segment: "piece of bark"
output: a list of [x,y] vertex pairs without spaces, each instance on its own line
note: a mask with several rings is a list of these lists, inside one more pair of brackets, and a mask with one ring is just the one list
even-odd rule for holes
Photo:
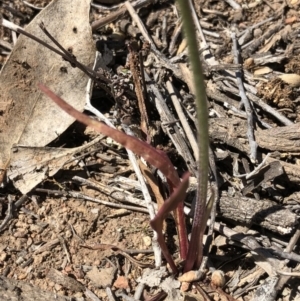
[[[239,151],[248,156],[249,149],[250,150],[246,135],[246,121],[238,118],[211,118],[209,125],[209,132],[210,140],[215,143],[225,144],[239,150]],[[300,152],[300,146],[297,140],[300,140],[300,123],[292,125],[264,130],[259,130],[255,131],[255,136],[258,143],[259,147],[284,152],[286,149],[285,145],[288,143],[290,146],[289,152]],[[271,157],[267,159],[267,163],[279,161],[283,168],[287,176],[290,181],[299,184],[300,182],[300,166],[275,159]]]
[[300,123],[296,123],[288,126],[279,127],[268,129],[263,130],[259,129],[256,132],[256,140],[260,147],[273,151],[292,152],[300,152]]
[[84,291],[86,289],[85,288],[82,283],[81,283],[74,279],[68,276],[53,268],[51,268],[46,277],[55,283],[61,285],[66,288],[74,292]]
[[245,197],[229,197],[224,192],[220,199],[219,205],[219,209],[221,216],[234,221],[247,225],[255,224],[267,229],[284,235],[289,234],[293,231],[298,223],[297,219],[297,215],[293,213],[289,210],[274,202],[266,200],[262,200],[258,201],[254,199]]
[[209,136],[213,143],[219,143],[226,144],[237,149],[243,153],[247,155],[249,150],[250,150],[248,141],[246,135],[247,130],[246,125],[246,121],[238,118],[213,118],[209,120]]
[[259,171],[258,174],[254,175],[253,179],[243,188],[242,192],[244,196],[245,196],[256,188],[262,185],[262,184],[272,180],[283,173],[283,168],[279,161],[275,161],[268,164]]
[[296,184],[300,184],[300,166],[295,164],[288,163],[284,161],[275,159],[276,158],[270,158],[270,156],[267,160],[267,163],[278,161],[279,161],[283,168],[289,180],[290,181]]
[[[1,276],[0,277],[0,291],[1,301],[33,301],[31,300],[38,301],[69,301],[70,297],[59,296],[53,292],[49,292],[43,291],[38,288],[31,285],[25,282],[18,281]],[[73,297],[72,296],[72,300],[76,301],[78,299]]]
[[[296,123],[288,126],[279,127],[267,129],[255,129],[255,139],[259,146],[259,147],[273,151],[286,152],[300,152],[300,123]],[[238,118],[214,118],[210,120],[209,127],[210,125],[209,134],[211,139],[216,142],[222,142],[234,147],[247,154],[249,147],[246,135],[247,129],[246,121]]]

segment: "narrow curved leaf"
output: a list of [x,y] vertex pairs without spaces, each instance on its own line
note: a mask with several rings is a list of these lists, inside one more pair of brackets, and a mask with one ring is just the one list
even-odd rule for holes
[[55,102],[59,107],[79,121],[88,126],[101,133],[110,137],[122,145],[126,148],[132,151],[136,154],[144,158],[148,162],[160,170],[172,184],[176,188],[180,182],[178,175],[173,165],[167,156],[162,152],[156,149],[147,143],[140,140],[134,137],[128,135],[118,130],[112,128],[103,123],[92,119],[86,115],[78,111],[71,106],[45,86],[39,83],[39,88]]
[[170,212],[176,209],[180,203],[182,203],[185,198],[186,193],[189,183],[189,173],[186,173],[183,177],[182,181],[172,194],[164,203],[154,218],[150,222],[151,227],[157,232],[157,240],[159,243],[162,250],[163,254],[170,266],[174,274],[177,274],[178,272],[177,268],[169,252],[164,239],[163,230],[163,224],[164,220]]

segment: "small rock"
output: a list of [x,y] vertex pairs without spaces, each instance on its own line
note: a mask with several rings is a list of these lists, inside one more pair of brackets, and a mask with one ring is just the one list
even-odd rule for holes
[[179,277],[178,278],[179,281],[182,282],[192,282],[196,280],[198,280],[199,277],[198,276],[197,271],[192,270],[190,271],[185,273]]
[[17,238],[14,243],[15,245],[15,249],[20,251],[24,250],[27,242],[27,239],[25,238],[20,238],[22,237],[18,238]]
[[225,284],[225,279],[224,272],[220,270],[216,270],[212,273],[211,282],[211,283],[213,286],[222,288]]
[[48,284],[48,286],[52,288],[53,286],[54,288],[55,284],[53,281],[49,281]]
[[84,279],[85,276],[83,270],[79,268],[80,269],[75,269],[74,273],[77,279]]
[[39,256],[35,256],[34,260],[34,264],[37,266],[39,266],[44,260],[42,256],[38,255]]
[[26,237],[26,236],[28,233],[28,231],[24,230],[22,231],[17,231],[12,235],[17,238],[22,238]]
[[143,241],[146,247],[150,247],[152,243],[152,240],[150,236],[144,236],[143,239]]
[[104,287],[111,286],[113,282],[116,269],[112,267],[101,269],[100,270],[95,266],[93,266],[92,270],[88,272],[86,274],[89,279],[98,287]]
[[26,228],[24,229],[28,228],[28,224],[19,220],[18,220],[16,224],[15,223],[15,227],[20,228],[24,228],[22,229]]
[[82,298],[82,300],[86,300],[81,297],[83,297],[83,293],[81,292],[76,292],[74,295],[75,298],[78,299]]
[[27,277],[27,273],[20,273],[22,274],[18,275],[18,280],[22,280],[26,278]]
[[33,241],[31,237],[29,237],[26,244],[27,244],[28,247],[32,245]]
[[5,252],[1,252],[0,255],[0,262],[2,262],[6,260],[7,258],[7,253]]
[[283,74],[279,76],[280,79],[286,83],[293,87],[299,87],[300,85],[300,75],[296,74]]
[[118,289],[128,289],[129,287],[128,280],[123,276],[118,276],[118,277],[114,283],[113,286]]
[[181,285],[180,289],[182,292],[186,292],[190,289],[190,285],[192,285],[188,282],[182,282]]
[[17,266],[18,265],[24,262],[25,261],[23,257],[18,257],[16,261]]
[[30,227],[30,231],[32,232],[41,233],[43,230],[43,228],[38,226],[34,224],[31,224]]
[[62,285],[58,284],[55,284],[54,287],[56,291],[60,291],[62,289]]
[[69,265],[65,267],[64,271],[68,273],[72,272],[73,270],[72,266]]
[[71,238],[73,234],[72,235],[72,231],[68,230],[66,230],[65,233],[65,237],[67,238]]
[[99,213],[99,208],[92,208],[91,210],[91,214],[92,213],[96,215],[100,214]]

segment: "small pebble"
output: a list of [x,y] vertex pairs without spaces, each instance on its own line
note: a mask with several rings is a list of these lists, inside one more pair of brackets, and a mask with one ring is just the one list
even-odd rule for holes
[[33,241],[31,237],[29,237],[26,244],[27,244],[28,247],[32,245]]
[[225,284],[225,279],[224,272],[220,270],[215,270],[212,274],[211,280],[211,284],[215,286],[215,287],[219,287],[222,288]]
[[190,288],[190,283],[188,282],[182,282],[181,285],[180,290],[183,292],[187,292]]
[[260,37],[263,33],[261,29],[260,28],[256,28],[255,30],[254,28],[253,34],[255,38],[256,38]]
[[65,233],[65,237],[67,238],[71,238],[72,236],[72,231],[70,230],[66,230]]
[[12,235],[17,238],[22,238],[26,237],[26,236],[28,233],[28,231],[24,230],[22,231],[17,231]]
[[60,291],[62,289],[62,285],[58,284],[55,284],[54,287],[56,291]]
[[22,257],[18,257],[16,261],[17,266],[18,265],[24,262],[24,258]]
[[22,280],[26,278],[27,277],[27,273],[22,273],[18,275],[18,280]]
[[2,262],[6,260],[7,258],[7,253],[3,252],[1,252],[0,255],[0,262]]
[[150,236],[144,236],[143,239],[143,241],[146,247],[150,247],[152,243],[152,240]]

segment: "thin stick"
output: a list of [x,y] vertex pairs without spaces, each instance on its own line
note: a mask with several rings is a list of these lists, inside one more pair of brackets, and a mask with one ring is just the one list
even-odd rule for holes
[[[142,207],[147,207],[147,205],[145,201],[144,200],[133,197],[128,192],[123,189],[115,187],[111,187],[103,184],[101,182],[97,182],[86,179],[83,178],[78,176],[75,176],[71,179],[87,186],[92,187],[113,198],[120,202],[125,202],[133,204]],[[154,203],[151,204],[153,205],[155,209]]]
[[[236,76],[236,79],[240,93],[240,96],[243,104],[245,108],[245,111],[247,115],[247,122],[248,126],[247,133],[248,138],[250,147],[250,160],[254,163],[256,162],[257,154],[257,148],[258,146],[255,140],[254,132],[253,111],[253,110],[249,101],[246,95],[242,80],[242,71],[241,70],[235,72]],[[236,36],[234,32],[232,30],[231,35],[231,36],[233,43],[233,47],[234,63],[237,64],[239,63],[238,56],[238,49]]]
[[146,209],[141,208],[122,204],[117,204],[106,201],[100,200],[96,198],[93,198],[78,192],[74,191],[66,191],[52,190],[37,188],[34,190],[37,192],[41,192],[57,196],[59,195],[70,196],[74,198],[79,198],[97,203],[116,208],[121,208],[144,213],[148,213],[148,210]]
[[[141,186],[142,191],[148,210],[151,221],[155,216],[156,215],[152,200],[143,176],[138,164],[135,156],[133,152],[129,150],[127,150],[130,161],[135,164],[132,165],[137,177],[139,182]],[[158,237],[157,232],[153,229],[153,234],[152,243],[155,260],[155,265],[156,267],[160,267],[162,262],[161,251],[158,242]],[[129,128],[124,125],[123,124],[123,128],[127,135],[129,135],[133,136],[132,132]]]
[[178,39],[181,33],[182,26],[182,22],[179,22],[176,26],[176,28],[175,28],[173,33],[172,36],[171,40],[169,44],[169,50],[168,48],[169,53],[173,55],[175,52],[176,51],[175,46]]
[[8,223],[12,218],[13,220],[13,202],[9,194],[8,199],[8,205],[6,217],[5,217],[0,226],[0,232],[5,229]]
[[194,23],[195,24],[201,39],[202,43],[202,47],[205,48],[207,47],[207,43],[204,34],[200,25],[199,19],[197,15],[191,0],[189,0],[189,4]]
[[71,258],[69,253],[64,239],[59,235],[58,234],[58,238],[63,249],[65,254],[66,254],[67,259],[68,263],[72,263]]
[[172,142],[177,150],[187,163],[190,172],[194,175],[196,174],[196,165],[195,160],[187,144],[184,139],[184,138],[180,132],[180,125],[176,124],[176,120],[173,115],[170,111],[159,88],[156,84],[152,82],[148,74],[145,71],[145,78],[147,82],[148,91],[149,95],[153,96],[156,108],[160,116],[160,118],[163,124],[168,124],[173,126],[163,127],[163,131],[169,136]]
[[241,10],[242,9],[240,5],[236,2],[233,0],[225,0],[225,2],[227,2],[233,9],[237,10]]
[[300,229],[299,227],[291,238],[287,246],[284,250],[284,252],[292,252],[292,251],[299,240],[300,236]]
[[[50,45],[33,35],[27,32],[20,27],[10,22],[5,19],[2,19],[2,25],[5,27],[17,32],[17,33],[22,34],[35,41],[54,52],[55,53],[61,56],[62,58],[70,63],[72,67],[77,67],[96,82],[99,84],[99,85],[106,93],[111,94],[111,92],[103,83],[109,84],[111,81],[103,75],[96,72],[90,68],[82,64],[78,61],[74,55],[72,55],[66,50],[56,41],[56,44],[60,45],[58,47],[65,50],[61,51]],[[48,31],[47,33],[48,37],[53,41],[55,40]],[[44,28],[42,24],[42,28],[46,29]]]
[[269,105],[253,94],[249,92],[246,93],[246,94],[253,103],[258,106],[266,112],[274,117],[284,125],[286,125],[286,126],[294,124],[294,123],[287,118]]
[[[86,296],[87,297],[91,299],[93,301],[101,301],[94,293],[87,288],[85,288],[85,292],[84,292]],[[109,301],[115,301],[115,299],[111,299],[108,295]],[[108,292],[107,288],[106,291],[107,292]]]
[[198,147],[194,134],[191,129],[190,125],[189,125],[186,117],[179,101],[175,93],[175,91],[170,79],[166,84],[167,89],[171,97],[174,106],[187,137],[189,142],[190,142],[196,161],[198,161]]
[[111,288],[108,286],[107,285],[106,290],[107,296],[109,300],[110,301],[116,301],[116,300],[113,295]]
[[126,1],[125,4],[126,7],[131,16],[131,17],[136,23],[141,33],[146,41],[149,42],[150,46],[151,46],[151,50],[159,60],[161,62],[162,66],[168,69],[172,70],[172,71],[176,77],[181,78],[182,78],[182,76],[181,72],[177,67],[170,63],[170,61],[162,54],[160,52],[157,48],[152,39],[148,33],[142,21],[129,1]]
[[38,7],[24,0],[23,1],[23,3],[29,7],[30,7],[37,10],[41,10],[44,8],[42,7]]
[[157,50],[157,48],[152,39],[148,33],[143,23],[144,22],[141,22],[140,18],[133,7],[129,1],[125,1],[125,6],[129,13],[131,17],[136,23],[141,33],[147,42],[149,42],[149,43],[153,49]]
[[235,174],[234,172],[234,177],[241,178],[245,177],[246,180],[250,179],[253,175],[257,174],[264,166],[265,165],[267,160],[271,154],[269,152],[263,159],[261,163],[252,171],[250,173],[242,174]]
[[[105,17],[95,21],[94,21],[91,26],[93,32],[94,31],[104,26],[109,23],[113,22],[114,21],[125,14],[126,14],[127,10],[125,6],[123,6],[117,11],[112,13]],[[133,8],[134,7],[137,9],[142,7],[156,2],[155,0],[139,0],[132,3]]]

